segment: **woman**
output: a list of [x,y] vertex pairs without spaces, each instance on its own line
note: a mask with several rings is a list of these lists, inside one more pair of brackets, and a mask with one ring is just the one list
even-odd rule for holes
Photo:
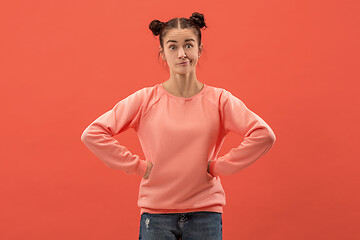
[[[274,132],[264,120],[247,108],[243,102],[225,89],[209,86],[199,81],[196,76],[196,66],[202,52],[201,35],[200,29],[206,26],[203,15],[196,12],[189,18],[175,18],[165,23],[154,19],[148,26],[155,36],[159,35],[160,45],[159,53],[170,68],[170,76],[168,80],[150,87],[144,87],[120,101],[110,110],[102,115],[89,125],[82,134],[81,139],[91,151],[109,167],[122,170],[129,174],[135,174],[142,177],[139,190],[138,205],[141,209],[140,220],[139,239],[150,239],[165,240],[176,239],[189,240],[196,239],[217,240],[222,239],[222,215],[225,202],[225,194],[219,177],[233,174],[250,165],[269,150],[275,142]],[[137,132],[146,160],[141,159],[112,137],[131,127]],[[217,157],[225,137],[231,131],[245,137],[238,147],[232,149],[222,157]]]

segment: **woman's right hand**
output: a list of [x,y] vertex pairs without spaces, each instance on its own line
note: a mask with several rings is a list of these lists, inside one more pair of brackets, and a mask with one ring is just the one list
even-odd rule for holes
[[153,167],[153,163],[149,161],[147,161],[147,169],[144,176],[143,177],[144,179],[148,179],[149,176],[152,168]]

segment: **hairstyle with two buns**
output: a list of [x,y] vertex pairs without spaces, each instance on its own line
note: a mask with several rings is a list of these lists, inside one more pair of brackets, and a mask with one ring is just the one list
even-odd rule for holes
[[[198,41],[199,47],[201,43],[201,29],[204,28],[204,29],[208,28],[205,22],[204,15],[200,13],[196,12],[195,12],[188,18],[183,18],[185,17],[178,18],[174,18],[166,22],[162,22],[162,21],[156,19],[152,21],[149,25],[149,28],[152,32],[154,36],[158,36],[159,35],[160,46],[164,49],[163,41],[164,37],[169,30],[172,29],[184,29],[188,28],[193,29]],[[159,57],[160,55],[160,51],[158,56]]]

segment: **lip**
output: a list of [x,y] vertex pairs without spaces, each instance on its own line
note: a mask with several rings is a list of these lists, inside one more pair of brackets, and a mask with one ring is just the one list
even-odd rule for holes
[[185,65],[189,63],[190,62],[187,61],[179,63],[181,65]]

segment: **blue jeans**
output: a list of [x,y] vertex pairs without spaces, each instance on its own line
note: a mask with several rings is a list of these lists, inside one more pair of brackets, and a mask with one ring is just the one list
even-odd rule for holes
[[196,211],[198,212],[178,213],[169,213],[157,214],[144,212],[141,216],[140,223],[139,240],[211,240],[222,240],[222,213],[206,211]]

